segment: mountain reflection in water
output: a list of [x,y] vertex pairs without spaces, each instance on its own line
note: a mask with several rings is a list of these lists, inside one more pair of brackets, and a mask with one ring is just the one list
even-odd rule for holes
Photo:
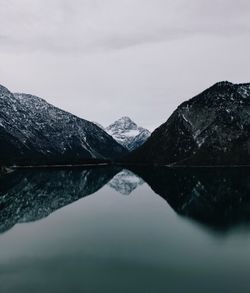
[[132,193],[145,181],[155,193],[163,197],[176,213],[189,218],[201,224],[218,231],[225,232],[238,225],[247,225],[250,221],[250,168],[178,168],[174,169],[168,168],[131,168],[127,170],[117,167],[98,167],[85,169],[43,170],[20,170],[1,178],[0,183],[0,232],[2,233],[8,230],[16,224],[38,220],[46,217],[53,212],[99,190],[106,185],[125,195]]
[[110,181],[115,174],[119,171],[115,168],[90,168],[81,170],[77,169],[54,170],[50,169],[46,170],[33,170],[17,171],[1,178],[0,185],[0,232],[6,231],[12,227],[17,223],[35,221],[45,217],[55,211],[97,191]]
[[178,214],[192,219],[208,227],[222,232],[241,224],[245,225],[250,223],[250,168],[159,168],[141,169],[136,168],[133,172],[142,178],[147,182],[154,192],[164,198],[168,203]]

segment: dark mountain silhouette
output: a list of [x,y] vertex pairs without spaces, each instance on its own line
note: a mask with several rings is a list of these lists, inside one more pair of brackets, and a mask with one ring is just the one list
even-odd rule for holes
[[125,161],[132,163],[137,163],[167,165],[239,165],[250,164],[250,84],[233,84],[229,82],[220,82],[188,101],[181,104],[166,122],[153,132],[150,138],[137,150],[126,156]]

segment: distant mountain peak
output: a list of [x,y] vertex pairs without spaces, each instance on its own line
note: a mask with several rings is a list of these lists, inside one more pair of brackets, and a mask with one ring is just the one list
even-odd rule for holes
[[120,118],[116,121],[124,122],[122,121],[127,122],[133,122],[131,118],[127,116],[124,116]]
[[149,137],[151,134],[148,130],[142,127],[139,127],[132,119],[127,116],[124,116],[117,120],[106,128],[107,133],[111,135],[118,143],[125,147],[130,151],[135,149],[142,145]]
[[120,123],[125,125],[130,124],[135,124],[136,126],[136,124],[131,118],[127,116],[124,116],[119,119],[114,122],[116,123]]
[[138,127],[136,123],[130,118],[126,116],[124,116],[117,120],[113,123],[107,127],[107,131],[112,130],[116,129],[114,128],[124,129],[124,130],[129,129],[137,129]]

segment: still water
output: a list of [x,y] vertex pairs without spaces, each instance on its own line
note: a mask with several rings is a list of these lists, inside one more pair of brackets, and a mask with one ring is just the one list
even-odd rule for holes
[[125,170],[118,168],[102,167],[103,168],[17,171],[0,179],[0,293],[8,293],[93,292],[103,293],[144,292],[250,292],[250,170],[237,168],[227,169],[184,169],[150,168]]

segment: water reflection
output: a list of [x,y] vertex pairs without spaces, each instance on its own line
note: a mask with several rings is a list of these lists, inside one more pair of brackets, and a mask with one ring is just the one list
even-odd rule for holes
[[109,186],[118,192],[123,195],[130,195],[136,188],[144,183],[144,181],[139,177],[130,171],[126,169],[125,169],[120,172],[109,182]]
[[56,210],[68,205],[77,200],[93,193],[97,191],[109,182],[120,169],[114,168],[93,168],[81,170],[77,169],[55,170],[49,169],[45,170],[17,171],[1,178],[0,183],[0,233],[7,231],[17,223],[35,221],[47,216]]
[[208,227],[219,231],[224,232],[238,225],[248,225],[250,222],[250,169],[246,168],[178,168],[174,169],[166,168],[142,168],[132,170],[137,174],[143,178],[150,186],[154,192],[158,194],[165,199],[168,203],[178,214],[192,219]]
[[[16,172],[0,179],[0,224],[1,232],[6,231],[18,223],[32,221],[36,221],[29,224],[17,225],[6,233],[0,235],[0,293],[10,293],[23,292],[28,293],[39,292],[67,293],[72,292],[136,292],[140,293],[149,292],[163,293],[170,292],[250,292],[249,280],[250,258],[249,252],[250,240],[249,229],[234,229],[237,225],[249,223],[249,199],[250,181],[248,169],[178,169],[156,168],[125,170],[118,168],[97,168],[91,169],[39,170]],[[210,233],[206,227],[215,229],[220,233]],[[131,196],[121,196],[120,193],[127,194],[131,191]],[[51,215],[41,221],[35,220]],[[203,225],[197,226],[194,221]]]
[[116,167],[104,167],[102,168],[53,170],[18,171],[1,178],[0,183],[0,233],[7,231],[17,223],[35,221],[45,217],[57,210],[81,198],[94,193],[107,184],[116,191],[124,195],[128,195],[134,192],[136,188],[146,182],[154,192],[164,198],[172,208],[180,215],[190,218],[203,225],[221,232],[225,232],[238,225],[246,225],[250,223],[250,169],[244,168],[192,168],[186,169],[180,168],[176,169],[164,168],[130,168],[130,171]]

